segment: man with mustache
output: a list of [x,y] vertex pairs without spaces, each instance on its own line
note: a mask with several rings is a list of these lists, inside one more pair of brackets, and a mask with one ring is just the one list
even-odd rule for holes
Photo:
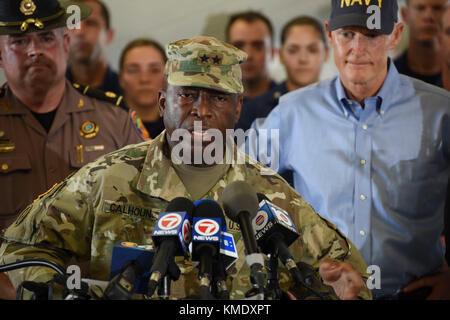
[[447,0],[406,0],[406,6],[401,9],[401,14],[404,21],[409,27],[409,41],[408,48],[394,62],[397,69],[400,73],[422,80],[428,83],[442,87],[441,74],[441,65],[440,46],[438,40],[439,25],[444,9],[445,4]]
[[[125,111],[113,104],[118,99],[109,99],[103,93],[104,101],[98,100],[77,91],[65,78],[65,71],[68,57],[69,41],[65,28],[70,15],[66,13],[67,6],[61,6],[57,0],[33,0],[15,1],[0,1],[0,21],[5,22],[0,29],[0,66],[4,71],[7,81],[1,90],[0,105],[0,201],[0,229],[4,229],[12,223],[20,212],[30,203],[68,175],[99,156],[140,140]],[[89,8],[80,5],[82,19],[89,15]],[[85,88],[78,86],[85,93],[91,92]]]
[[[112,247],[119,241],[129,241],[141,244],[153,245],[152,234],[158,216],[173,198],[184,197],[191,200],[210,199],[222,204],[222,192],[227,185],[234,181],[245,181],[258,192],[265,194],[276,205],[287,210],[302,236],[290,247],[295,260],[312,265],[325,284],[332,286],[340,299],[367,299],[371,297],[363,279],[367,280],[366,266],[352,244],[331,224],[320,216],[279,176],[264,176],[261,172],[269,169],[234,148],[225,148],[226,131],[233,129],[241,110],[243,90],[240,65],[246,58],[245,52],[211,37],[197,37],[169,43],[166,50],[167,60],[164,88],[159,93],[159,110],[163,117],[166,130],[153,140],[127,147],[103,157],[83,168],[25,210],[22,217],[4,233],[5,242],[0,248],[0,264],[32,257],[46,259],[64,267],[71,256],[91,260],[91,274],[95,279],[108,280]],[[249,277],[249,270],[245,263],[244,246],[240,229],[225,217],[228,228],[235,240],[239,258],[227,275],[227,284],[231,299],[243,299],[252,286]],[[179,298],[195,295],[199,291],[198,271],[193,267],[191,259],[181,257],[176,262],[182,274],[179,280],[171,282],[172,297]],[[43,282],[51,280],[54,271],[40,267],[7,273],[15,289],[24,280]],[[211,164],[205,157],[189,160],[189,155],[205,154],[212,135],[216,135],[213,144],[222,141],[224,156]],[[283,290],[291,290],[299,298],[312,297],[304,288],[294,288],[285,268],[280,268],[280,285]],[[329,292],[319,280],[314,289],[323,293],[330,299]],[[174,151],[180,143],[186,147],[182,156]],[[38,220],[43,228],[32,229]],[[144,216],[138,212],[148,212]]]
[[[339,72],[338,77],[320,82],[314,86],[291,92],[281,98],[278,105],[263,122],[254,124],[260,130],[279,129],[279,173],[287,169],[293,171],[295,189],[322,215],[336,224],[356,245],[368,265],[378,266],[381,282],[373,287],[372,293],[377,298],[398,293],[402,296],[420,288],[421,298],[450,299],[450,272],[445,268],[444,251],[440,237],[443,229],[445,192],[450,174],[450,93],[433,85],[399,74],[388,54],[399,42],[404,25],[397,22],[397,1],[354,1],[332,0],[331,18],[325,24],[328,40],[334,51],[334,59]],[[254,150],[258,141],[252,139],[248,141]]]

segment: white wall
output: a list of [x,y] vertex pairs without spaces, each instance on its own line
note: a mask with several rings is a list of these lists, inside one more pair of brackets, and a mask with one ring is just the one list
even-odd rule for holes
[[[275,45],[279,45],[279,35],[282,27],[287,21],[296,16],[306,14],[311,15],[322,21],[326,20],[329,16],[331,5],[331,0],[188,0],[105,0],[111,12],[112,26],[116,33],[115,41],[110,45],[108,56],[111,65],[117,70],[118,62],[121,50],[130,40],[139,37],[150,37],[164,45],[172,41],[199,35],[211,35],[224,40],[224,30],[229,15],[237,11],[252,9],[260,11],[270,18],[275,30]],[[328,61],[324,66],[321,79],[333,76],[337,73],[331,54]],[[284,70],[276,58],[270,67],[274,78],[279,81],[284,80]],[[2,71],[0,77],[0,83],[6,81]]]

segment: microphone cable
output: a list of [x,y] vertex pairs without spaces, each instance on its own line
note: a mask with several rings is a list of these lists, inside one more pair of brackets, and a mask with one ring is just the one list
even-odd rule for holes
[[47,261],[39,260],[24,260],[26,261],[22,261],[8,264],[0,266],[0,273],[4,272],[8,272],[14,270],[26,267],[39,266],[43,266],[48,267],[54,270],[59,274],[62,275],[66,275],[65,271],[55,264]]

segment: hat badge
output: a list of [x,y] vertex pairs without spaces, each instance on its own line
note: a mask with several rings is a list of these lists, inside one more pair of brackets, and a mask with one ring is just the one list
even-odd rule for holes
[[31,0],[22,0],[22,2],[20,4],[20,10],[25,16],[31,15],[35,12],[36,8],[36,7],[35,3]]

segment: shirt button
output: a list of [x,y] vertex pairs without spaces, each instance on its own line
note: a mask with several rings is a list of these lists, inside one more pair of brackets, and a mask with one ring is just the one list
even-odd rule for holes
[[4,136],[4,131],[0,131],[0,138]]
[[365,231],[361,230],[360,233],[361,236],[365,236],[366,232],[365,234]]
[[9,168],[8,164],[4,163],[6,164],[2,164],[1,167],[1,169],[4,171],[8,170]]
[[360,195],[360,199],[363,200],[367,199],[366,198],[366,196],[364,195]]
[[382,110],[379,112],[383,115],[386,113],[384,112],[386,111]]
[[360,161],[361,165],[365,165],[366,164],[366,160],[363,159]]
[[368,126],[365,124],[363,124],[362,127],[363,130],[367,130]]

